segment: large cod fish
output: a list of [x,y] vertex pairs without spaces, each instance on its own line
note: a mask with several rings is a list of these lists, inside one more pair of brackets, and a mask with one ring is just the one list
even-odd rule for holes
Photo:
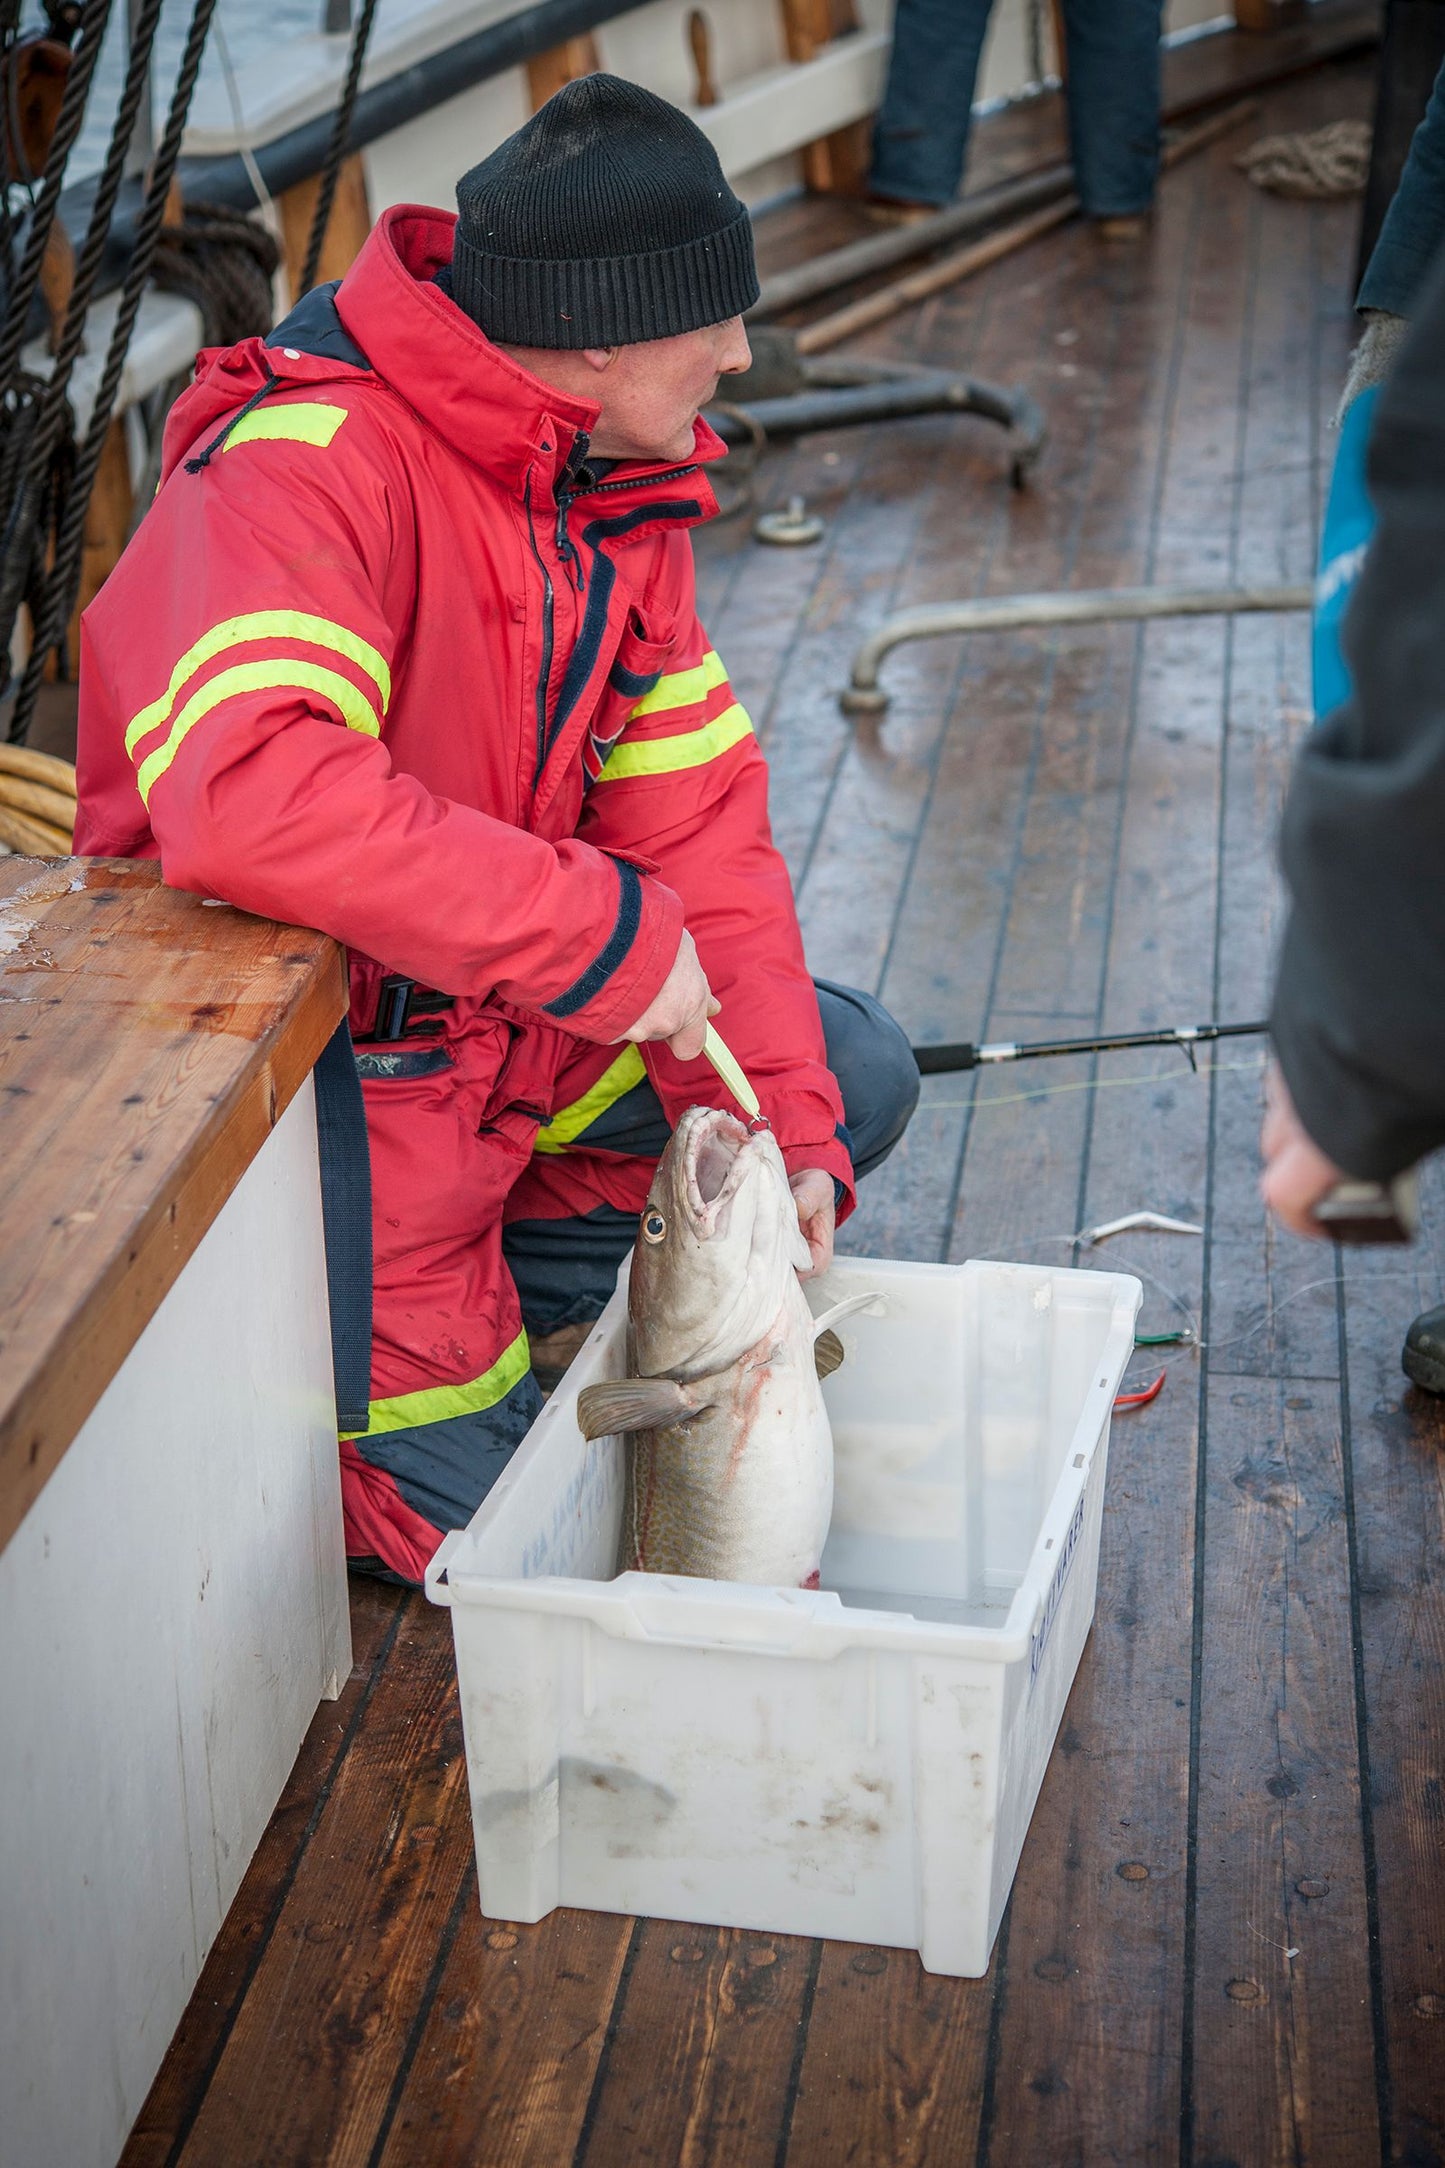
[[776,1139],[713,1108],[693,1107],[683,1116],[659,1164],[641,1220],[630,1276],[627,1378],[584,1388],[578,1399],[578,1421],[586,1438],[627,1434],[627,1482],[619,1568],[769,1585],[816,1587],[832,1506],[834,1447],[818,1379],[843,1359],[831,1322],[875,1299],[856,1296],[815,1320],[796,1276],[810,1262]]

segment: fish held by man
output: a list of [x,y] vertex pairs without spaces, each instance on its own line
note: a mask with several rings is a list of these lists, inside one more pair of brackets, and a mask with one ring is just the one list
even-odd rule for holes
[[693,1106],[682,1118],[657,1169],[641,1219],[630,1275],[626,1379],[589,1386],[578,1396],[578,1423],[587,1438],[627,1435],[627,1476],[620,1568],[767,1585],[816,1587],[832,1506],[834,1447],[818,1379],[843,1360],[831,1323],[877,1298],[856,1296],[814,1319],[798,1279],[810,1260],[776,1139],[716,1109]]

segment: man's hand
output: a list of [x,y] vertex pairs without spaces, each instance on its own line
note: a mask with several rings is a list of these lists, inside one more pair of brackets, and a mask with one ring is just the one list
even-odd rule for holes
[[799,1275],[803,1280],[815,1277],[826,1271],[832,1263],[835,1225],[835,1194],[833,1176],[824,1170],[809,1167],[791,1175],[789,1186],[797,1209],[800,1228],[808,1244],[811,1260],[809,1269]]
[[1272,1066],[1267,1077],[1267,1107],[1260,1140],[1265,1166],[1260,1188],[1265,1202],[1287,1228],[1300,1235],[1323,1239],[1327,1233],[1313,1217],[1314,1208],[1345,1175],[1309,1137],[1296,1113],[1286,1085],[1278,1070]]
[[693,1060],[702,1053],[707,1020],[722,1007],[712,995],[691,935],[684,929],[674,963],[664,983],[643,1015],[620,1037],[633,1042],[665,1041],[679,1060]]

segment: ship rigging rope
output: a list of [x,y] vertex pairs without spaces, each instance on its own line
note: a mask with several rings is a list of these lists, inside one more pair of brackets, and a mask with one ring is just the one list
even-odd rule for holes
[[334,119],[296,297],[299,301],[315,284],[342,163],[350,136],[353,112],[378,0],[363,0],[361,11],[354,26],[346,76]]
[[[196,0],[164,131],[149,170],[115,323],[89,423],[56,538],[53,568],[8,732],[12,742],[24,741],[38,693],[46,654],[63,640],[78,584],[86,511],[124,370],[132,333],[162,228],[166,204],[217,0]],[[160,0],[146,0],[142,21],[159,12]],[[136,43],[140,43],[141,25],[137,24]]]
[[[19,470],[5,496],[5,523],[0,555],[0,656],[8,656],[16,613],[34,583],[38,542],[53,459],[69,424],[68,391],[75,363],[82,349],[86,324],[140,107],[148,86],[151,53],[163,0],[143,0],[132,27],[126,73],[85,236],[74,266],[73,281],[50,375],[36,391],[36,417],[13,463]],[[79,485],[78,476],[66,487],[62,520],[69,514],[71,490]],[[88,495],[88,484],[80,506],[82,520]],[[18,440],[23,432],[12,425],[11,437]],[[57,542],[55,569],[62,563]],[[24,736],[12,727],[12,738]]]
[[70,152],[83,122],[92,76],[114,0],[86,0],[34,210],[0,330],[0,398],[7,398],[11,390],[32,301],[54,221]]

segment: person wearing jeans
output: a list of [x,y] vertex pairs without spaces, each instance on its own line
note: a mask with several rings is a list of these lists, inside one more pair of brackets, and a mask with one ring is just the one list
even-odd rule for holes
[[[1078,190],[1087,216],[1103,220],[1138,217],[1151,205],[1157,175],[1159,143],[1159,61],[1162,0],[1062,0],[1066,43],[1066,94],[1071,151]],[[898,0],[888,81],[875,126],[870,193],[884,202],[941,207],[954,199],[962,179],[978,68],[992,0]]]

